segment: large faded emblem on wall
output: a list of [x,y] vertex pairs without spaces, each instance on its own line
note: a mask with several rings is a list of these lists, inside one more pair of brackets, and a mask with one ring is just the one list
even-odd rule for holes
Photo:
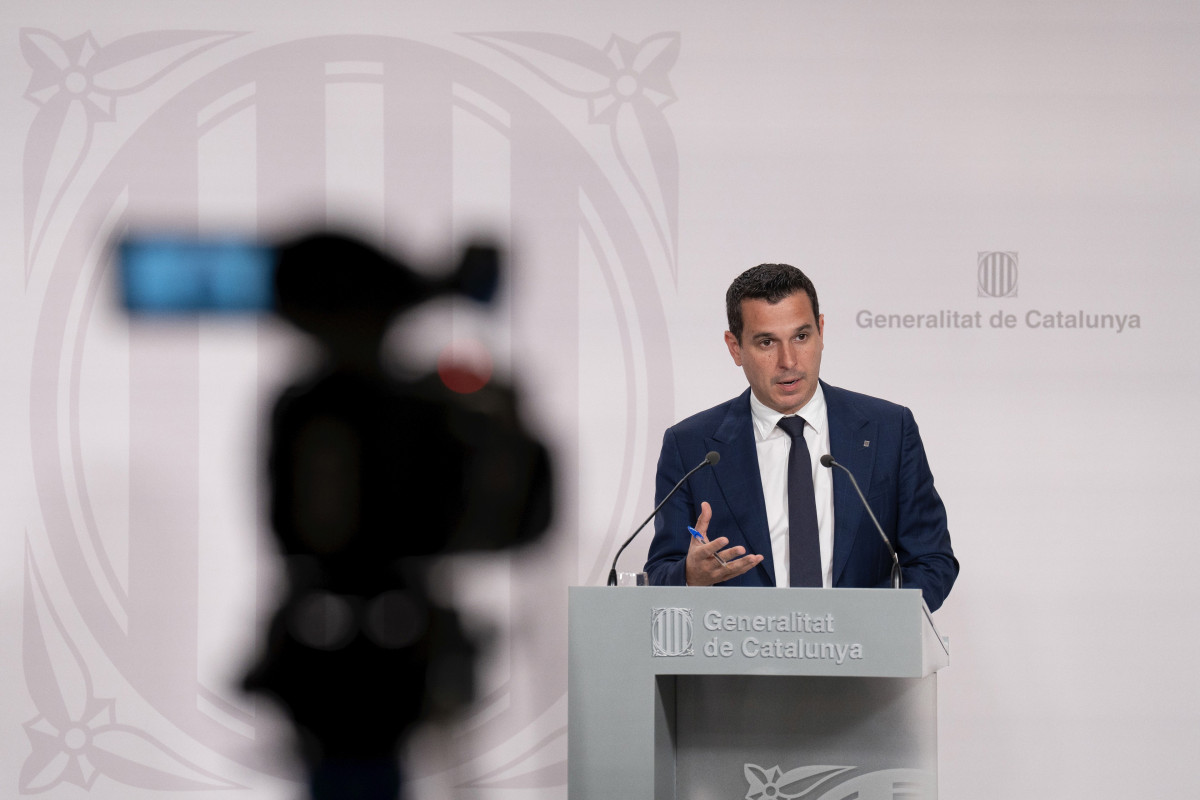
[[[306,222],[321,218],[339,196],[357,195],[364,227],[387,243],[402,245],[422,221],[443,220],[448,249],[460,210],[482,186],[521,257],[504,317],[514,359],[553,365],[557,379],[543,404],[572,414],[579,399],[581,341],[575,325],[584,280],[604,288],[598,303],[611,316],[623,404],[631,423],[616,444],[623,463],[646,461],[645,431],[664,428],[674,410],[661,287],[673,285],[677,261],[677,157],[663,110],[674,98],[668,78],[679,46],[677,34],[657,34],[637,43],[613,36],[604,46],[544,33],[471,34],[456,53],[407,40],[365,35],[320,37],[255,50],[241,34],[158,30],[109,40],[25,29],[20,44],[30,73],[26,98],[38,107],[23,153],[27,287],[38,322],[32,357],[30,444],[43,527],[28,534],[23,635],[24,690],[37,713],[24,721],[29,743],[17,790],[32,795],[67,783],[120,797],[123,786],[162,791],[243,788],[280,769],[271,753],[276,733],[226,679],[251,657],[257,612],[271,601],[271,559],[256,531],[255,422],[278,377],[279,344],[266,327],[230,329],[192,321],[163,331],[130,327],[112,307],[103,243],[132,220],[159,219],[189,231],[212,231],[233,219],[267,234],[299,206]],[[484,749],[510,741],[565,694],[565,664],[538,680],[540,696],[520,698],[521,684],[495,686],[475,727]],[[596,582],[613,543],[605,539],[566,548],[562,565],[502,598],[517,619],[569,582]],[[492,776],[469,775],[473,789],[551,786],[565,784],[565,762],[540,756],[547,740],[565,740],[565,717]],[[644,504],[635,479],[626,477],[602,531],[614,531],[630,506]],[[525,663],[557,664],[555,631]],[[581,445],[574,441],[559,469],[572,476]],[[574,529],[573,508],[558,515],[562,530]]]

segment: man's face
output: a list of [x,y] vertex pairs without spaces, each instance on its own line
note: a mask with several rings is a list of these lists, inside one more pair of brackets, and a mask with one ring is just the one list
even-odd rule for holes
[[797,292],[774,304],[762,299],[747,299],[742,301],[743,330],[740,343],[729,330],[725,334],[725,340],[735,364],[742,367],[752,390],[761,403],[785,415],[795,413],[812,397],[816,390],[823,347],[823,316],[814,319],[811,301],[805,292]]

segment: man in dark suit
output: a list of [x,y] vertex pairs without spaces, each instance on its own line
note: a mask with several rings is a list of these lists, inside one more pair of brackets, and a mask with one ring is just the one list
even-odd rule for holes
[[[721,453],[720,463],[697,472],[659,512],[646,566],[652,585],[692,585],[889,587],[892,559],[845,473],[818,464],[826,452],[853,473],[900,560],[904,588],[920,588],[930,610],[937,610],[951,589],[959,568],[951,547],[944,507],[934,485],[914,417],[906,407],[831,386],[818,379],[824,338],[815,287],[801,271],[788,265],[764,264],[742,273],[731,285],[726,297],[729,328],[724,337],[734,363],[743,369],[751,388],[738,397],[687,419],[666,430],[658,467],[656,499],[660,501],[689,469],[702,462],[709,451]],[[692,523],[706,541],[696,540],[686,529]],[[805,485],[797,496],[797,480]]]

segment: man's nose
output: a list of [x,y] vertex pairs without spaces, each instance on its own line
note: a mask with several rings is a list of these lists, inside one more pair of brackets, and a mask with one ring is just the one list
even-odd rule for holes
[[797,362],[797,357],[794,344],[790,342],[783,342],[779,348],[778,365],[781,369],[791,369]]

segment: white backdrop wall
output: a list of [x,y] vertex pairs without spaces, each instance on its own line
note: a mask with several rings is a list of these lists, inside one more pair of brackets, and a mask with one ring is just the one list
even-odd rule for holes
[[[278,717],[235,691],[277,587],[271,544],[260,523],[259,428],[271,398],[306,358],[301,338],[272,320],[133,327],[114,308],[105,237],[132,224],[277,236],[321,221],[348,226],[422,263],[439,264],[470,234],[485,231],[512,248],[512,279],[498,307],[483,313],[448,303],[399,326],[394,343],[420,366],[457,337],[486,339],[504,376],[520,385],[526,418],[555,449],[560,500],[553,536],[531,553],[456,563],[446,578],[474,619],[499,631],[482,675],[484,698],[461,725],[413,746],[413,797],[565,798],[565,587],[601,582],[612,547],[649,511],[659,436],[669,422],[729,397],[745,385],[722,345],[724,288],[736,273],[763,260],[797,263],[816,280],[826,319],[825,379],[913,407],[947,508],[963,574],[936,622],[952,640],[952,666],[941,675],[941,793],[950,798],[1197,796],[1200,741],[1198,538],[1191,511],[1200,428],[1192,418],[1200,379],[1194,306],[1200,245],[1200,6],[1186,2],[777,2],[561,3],[9,2],[0,9],[0,208],[4,533],[0,540],[0,795],[63,798],[296,797]],[[1004,263],[1006,283],[979,284],[982,263]],[[645,555],[645,539],[622,562],[631,568]]]

